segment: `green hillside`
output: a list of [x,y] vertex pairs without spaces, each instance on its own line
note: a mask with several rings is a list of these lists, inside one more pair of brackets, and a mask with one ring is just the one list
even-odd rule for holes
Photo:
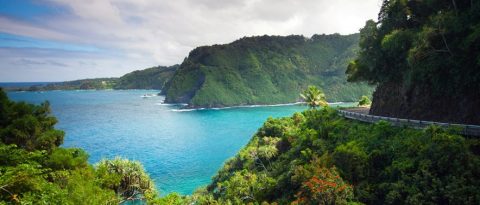
[[175,103],[188,103],[190,107],[216,107],[251,104],[270,104],[294,102],[299,100],[299,93],[309,85],[316,85],[324,90],[330,102],[339,101],[356,101],[361,95],[371,95],[373,87],[361,83],[353,84],[347,84],[345,74],[347,63],[353,58],[358,47],[358,34],[344,36],[337,34],[331,35],[315,35],[310,38],[306,38],[302,36],[264,36],[243,38],[229,44],[199,47],[191,51],[187,59],[182,63],[170,82],[163,91],[166,96],[166,102]]
[[327,108],[320,110],[310,110],[285,118],[267,120],[250,141],[234,158],[228,160],[213,179],[209,186],[182,200],[177,199],[178,204],[396,204],[478,204],[480,197],[479,189],[480,159],[478,152],[479,140],[466,138],[455,134],[454,130],[444,130],[438,127],[432,126],[423,130],[395,127],[384,121],[374,124],[367,124],[341,118],[334,109]]
[[370,112],[376,115],[445,122],[454,122],[480,125],[480,1],[449,1],[433,0],[431,1],[384,1],[377,22],[371,20],[361,29],[360,50],[357,57],[349,66],[348,72],[349,80],[357,82],[364,81],[377,84],[378,88],[373,96],[373,102]]
[[114,88],[117,89],[162,89],[168,80],[170,80],[174,73],[178,67],[178,64],[173,66],[160,66],[134,71],[123,76],[119,78]]
[[119,78],[97,78],[93,79],[85,79],[70,81],[61,82],[55,83],[51,83],[44,85],[32,86],[24,88],[13,88],[13,90],[39,91],[52,90],[80,90],[103,89],[113,89],[118,79]]
[[36,85],[28,87],[9,87],[8,90],[17,91],[35,91],[58,90],[89,90],[118,89],[162,89],[171,78],[179,66],[177,64],[172,66],[158,66],[141,70],[137,70],[130,73],[126,74],[119,78],[103,78],[85,79],[53,83],[49,83],[45,85]]

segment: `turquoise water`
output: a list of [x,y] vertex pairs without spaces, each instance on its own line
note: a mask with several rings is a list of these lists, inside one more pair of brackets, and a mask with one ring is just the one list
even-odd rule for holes
[[148,172],[155,182],[162,195],[172,192],[178,192],[182,194],[190,194],[198,187],[207,185],[211,178],[222,165],[225,160],[235,155],[239,149],[247,143],[250,138],[268,117],[289,116],[295,112],[306,110],[305,106],[296,105],[269,107],[260,107],[179,111],[178,106],[161,104],[165,97],[161,96],[142,98],[143,94],[155,94],[159,92],[155,90],[144,90],[106,91],[59,91],[37,92],[8,92],[9,97],[17,101],[25,101],[38,104],[46,100],[50,101],[53,114],[60,120],[56,127],[66,132],[64,147],[79,147],[85,149],[90,155],[90,162],[95,163],[104,158],[111,158],[118,156],[141,161]]

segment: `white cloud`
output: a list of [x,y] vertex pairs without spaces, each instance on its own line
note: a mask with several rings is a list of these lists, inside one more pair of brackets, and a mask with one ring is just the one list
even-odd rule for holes
[[[261,35],[280,35],[299,34],[307,36],[324,33],[337,33],[348,34],[358,32],[366,20],[376,18],[380,5],[379,0],[338,0],[334,1],[320,0],[178,0],[171,1],[127,0],[96,0],[82,1],[60,0],[49,0],[44,3],[65,7],[67,12],[52,16],[40,16],[37,24],[0,17],[0,32],[71,43],[98,47],[101,51],[92,59],[85,59],[91,56],[62,59],[61,56],[45,56],[49,58],[55,58],[55,62],[59,62],[73,67],[78,66],[73,62],[95,62],[95,64],[77,69],[76,74],[67,73],[57,68],[57,75],[46,75],[44,80],[61,80],[73,78],[104,76],[117,76],[132,70],[155,65],[169,65],[180,63],[187,56],[189,51],[198,46],[224,43],[228,43],[244,36]],[[5,74],[6,67],[13,65],[3,62],[0,65],[0,74]],[[1,76],[0,81],[9,80]],[[21,80],[18,76],[10,80]],[[40,72],[36,77],[43,76]],[[32,58],[36,56],[21,56]]]

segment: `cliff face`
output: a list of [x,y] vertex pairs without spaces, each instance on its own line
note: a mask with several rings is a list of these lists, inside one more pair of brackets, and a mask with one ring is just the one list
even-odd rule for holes
[[385,0],[380,10],[377,23],[370,19],[360,31],[359,51],[356,59],[349,64],[347,71],[349,80],[353,82],[366,81],[370,83],[379,85],[374,95],[371,113],[381,115],[423,120],[427,120],[473,124],[480,124],[480,2],[469,1],[389,1]]
[[190,107],[217,107],[254,104],[274,104],[295,102],[299,100],[299,93],[309,85],[315,85],[321,88],[325,92],[328,101],[356,101],[361,95],[370,95],[374,88],[364,83],[347,84],[345,73],[347,62],[354,56],[358,41],[358,34],[344,36],[335,34],[333,35],[315,35],[311,38],[306,38],[302,36],[264,36],[243,38],[229,44],[198,47],[190,52],[189,56],[184,61],[171,80],[161,92],[166,95],[166,102],[173,103],[188,103]]
[[382,116],[431,121],[455,123],[460,123],[480,125],[480,91],[455,95],[444,95],[432,93],[430,86],[419,86],[412,88],[407,88],[398,83],[384,83],[379,85],[373,95],[373,103],[370,110],[370,114]]

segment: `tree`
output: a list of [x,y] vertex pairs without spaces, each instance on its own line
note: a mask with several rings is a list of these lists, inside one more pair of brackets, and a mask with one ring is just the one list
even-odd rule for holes
[[23,102],[10,101],[4,91],[0,87],[0,204],[111,204],[118,199],[112,190],[102,188],[95,177],[95,172],[92,166],[88,164],[88,154],[79,148],[65,148],[59,147],[63,141],[63,131],[53,128],[57,121],[55,117],[50,114],[49,104],[34,105]]
[[315,109],[316,107],[323,106],[328,106],[328,104],[325,97],[325,94],[316,87],[314,86],[309,86],[308,89],[307,89],[301,94],[300,95],[305,101],[310,108]]
[[110,160],[105,159],[96,164],[97,175],[100,179],[103,186],[113,190],[121,197],[125,200],[132,200],[143,199],[152,200],[158,195],[152,180],[145,171],[141,163],[137,161],[132,161],[118,157]]
[[14,144],[21,148],[31,151],[36,150],[44,150],[51,151],[63,143],[64,133],[63,131],[55,129],[55,124],[57,123],[57,119],[49,114],[51,114],[50,107],[48,101],[38,105],[29,104],[24,102],[13,102],[9,100],[4,91],[0,89],[0,142],[7,144]]
[[365,96],[365,95],[361,97],[358,103],[359,106],[369,106],[371,104],[371,100],[367,97],[369,96]]
[[[395,117],[435,121],[452,122],[457,122],[465,124],[479,124],[480,100],[480,62],[480,1],[436,0],[420,1],[398,0],[384,0],[379,14],[378,21],[369,20],[360,31],[359,49],[356,57],[348,66],[346,73],[349,81],[354,82],[364,81],[377,86],[374,96],[372,114]],[[449,109],[452,107],[462,107],[462,109]]]

